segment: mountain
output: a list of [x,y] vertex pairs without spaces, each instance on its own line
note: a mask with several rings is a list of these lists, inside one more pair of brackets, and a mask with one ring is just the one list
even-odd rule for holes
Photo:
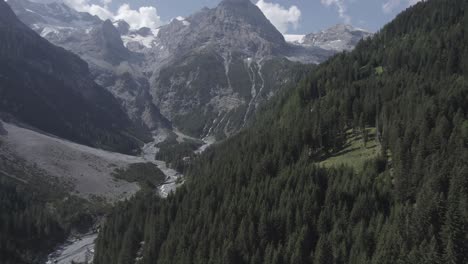
[[362,42],[352,51],[338,55],[320,65],[286,94],[270,101],[251,127],[209,149],[192,163],[186,174],[186,183],[164,201],[150,193],[117,207],[109,217],[98,238],[94,263],[126,263],[137,258],[141,263],[354,263],[467,263],[468,187],[468,48],[468,2],[464,0],[431,0],[420,2],[405,11],[371,38]]
[[55,44],[66,48],[83,57],[89,57],[95,60],[94,64],[98,64],[102,61],[115,65],[125,60],[130,60],[130,52],[123,45],[120,34],[110,21],[102,21],[97,17],[84,12],[79,12],[60,2],[39,3],[26,0],[12,0],[7,2],[12,8],[21,21],[25,23],[43,37]]
[[0,196],[0,263],[11,264],[44,263],[48,253],[60,243],[64,242],[69,235],[87,231],[103,214],[110,203],[130,196],[140,189],[138,185],[118,178],[114,174],[116,169],[123,171],[136,162],[142,162],[141,158],[105,151],[111,150],[123,153],[134,153],[139,149],[141,142],[150,136],[137,129],[126,116],[119,103],[109,92],[94,82],[87,63],[74,54],[50,43],[20,21],[4,1],[0,1],[0,119]]
[[60,2],[50,2],[42,3],[25,0],[9,0],[8,3],[20,19],[39,34],[54,44],[62,47],[78,55],[89,64],[90,70],[96,82],[114,95],[135,125],[147,131],[159,128],[170,127],[169,123],[160,113],[156,106],[152,105],[151,98],[148,92],[149,83],[144,70],[141,66],[143,57],[130,51],[125,47],[121,37],[121,32],[115,28],[111,20],[103,21],[98,18],[87,13],[77,11]]
[[[162,127],[170,128],[171,124],[185,133],[199,138],[210,137],[224,138],[233,134],[248,124],[257,108],[287,83],[292,83],[300,77],[292,72],[300,63],[290,61],[319,63],[335,53],[318,47],[297,46],[289,44],[257,7],[249,1],[222,1],[216,8],[206,8],[186,18],[178,17],[166,25],[156,29],[143,28],[134,30],[125,21],[103,22],[95,17],[75,11],[61,3],[34,3],[27,0],[10,0],[9,3],[21,20],[53,43],[72,51],[88,62],[96,82],[112,93],[121,103],[131,120],[148,130],[155,130]],[[117,40],[117,35],[121,36],[122,41]]]
[[305,47],[314,47],[336,52],[349,51],[353,49],[357,45],[360,40],[368,38],[372,36],[373,34],[363,29],[352,27],[354,26],[343,24],[339,24],[317,33],[312,33],[305,35],[285,35],[286,41],[292,44]]
[[241,1],[222,1],[217,7],[210,9],[206,8],[186,18],[173,19],[169,24],[158,29],[158,34],[153,47],[149,52],[155,58],[162,59],[163,63],[156,66],[150,81],[150,89],[154,102],[165,116],[169,118],[177,128],[190,135],[201,138],[211,136],[222,138],[231,135],[247,124],[256,108],[278,91],[284,84],[296,81],[298,77],[290,71],[298,64],[288,61],[293,57],[318,62],[333,54],[322,49],[307,49],[290,45],[263,14],[259,8],[247,0]]
[[300,41],[302,45],[319,47],[327,50],[331,50],[339,52],[352,50],[358,43],[361,40],[372,36],[372,33],[369,32],[362,29],[356,28],[350,25],[339,24],[332,27],[317,33],[312,33],[304,36],[304,38]]
[[264,15],[259,8],[248,0],[236,0],[238,1],[224,0],[215,9],[205,9],[181,21],[177,19],[173,20],[171,24],[160,29],[159,34],[161,40],[161,44],[174,51],[184,53],[191,51],[195,48],[202,49],[215,49],[219,53],[245,53],[246,56],[262,58],[280,53],[287,46],[282,35],[270,22]]
[[133,137],[146,137],[132,125],[112,95],[94,82],[86,63],[72,53],[51,44],[21,22],[17,18],[5,1],[0,1],[0,94],[2,99],[0,103],[0,111],[12,116],[22,122],[51,134],[89,145],[126,152],[130,152],[139,146]]
[[21,20],[28,25],[35,25],[34,29],[41,29],[40,34],[44,37],[49,34],[56,35],[60,32],[69,36],[79,27],[87,29],[100,22],[99,18],[88,13],[76,11],[64,4],[59,2],[51,1],[46,2],[47,4],[25,0],[16,0],[7,2]]

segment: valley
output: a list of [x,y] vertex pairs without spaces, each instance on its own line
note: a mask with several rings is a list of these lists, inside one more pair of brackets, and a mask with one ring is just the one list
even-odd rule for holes
[[[69,239],[54,252],[48,255],[50,263],[67,264],[73,261],[78,262],[91,263],[94,256],[95,240],[99,233],[91,233]],[[153,137],[154,141],[145,144],[142,148],[141,155],[140,155],[143,160],[139,160],[139,163],[148,162],[154,163],[164,174],[166,178],[157,188],[157,193],[160,197],[165,198],[171,193],[175,192],[177,187],[183,184],[183,175],[180,173],[168,167],[164,161],[155,160],[155,157],[158,151],[156,144],[163,142],[167,137],[167,132],[161,131],[157,131],[155,136]],[[200,154],[208,147],[214,143],[213,141],[209,139],[195,151],[196,154]],[[107,153],[108,156],[113,156],[114,160],[121,158],[121,154],[115,153]],[[184,138],[191,138],[179,132],[176,133],[182,142]],[[135,161],[132,157],[128,157],[130,160]],[[102,152],[99,150],[93,150],[96,152]],[[124,197],[128,199],[132,197]]]
[[[117,168],[125,168],[131,164],[137,164],[150,162],[156,165],[166,177],[157,188],[157,193],[163,197],[176,190],[176,182],[182,175],[166,166],[165,162],[155,160],[156,149],[152,148],[155,144],[164,140],[164,135],[155,137],[155,141],[144,145],[141,156],[131,156],[97,149],[75,143],[49,135],[44,134],[9,123],[1,123],[4,131],[0,139],[2,145],[0,156],[11,157],[11,155],[22,157],[25,163],[35,168],[32,174],[40,170],[57,179],[60,186],[68,186],[71,190],[71,194],[93,201],[100,200],[111,204],[130,198],[141,189],[136,182],[132,183],[116,179],[113,174]],[[91,260],[93,255],[94,241],[97,237],[97,233],[85,234],[87,235],[74,234],[62,245],[58,246],[57,250],[49,255],[50,263],[69,263],[73,260],[80,262],[86,259]],[[13,178],[25,184],[30,184],[25,179]],[[1,175],[10,175],[3,171]],[[38,175],[32,177],[42,177]]]
[[[157,144],[166,141],[168,131],[156,131],[152,142],[147,143],[142,147],[140,156],[131,156],[89,147],[25,128],[9,123],[2,123],[3,133],[0,139],[2,146],[1,155],[13,155],[22,157],[26,163],[58,179],[61,185],[66,185],[72,189],[71,193],[91,201],[98,199],[111,204],[131,198],[141,188],[137,182],[128,182],[116,179],[113,175],[117,169],[124,169],[132,164],[152,163],[164,174],[165,178],[157,187],[156,193],[163,198],[176,191],[177,186],[183,183],[183,175],[167,166],[165,161],[154,160],[158,151]],[[97,237],[98,233],[74,234],[62,245],[58,246],[56,251],[48,255],[51,263],[70,263],[70,261],[80,262],[86,259],[92,260],[94,249],[94,241]],[[213,142],[208,140],[195,152],[200,154]],[[189,137],[177,131],[178,138],[181,142]],[[28,185],[26,180],[14,178]]]
[[[279,3],[275,0],[218,0],[204,8],[186,3],[191,12],[181,18],[172,4],[157,3],[162,9],[144,6],[144,1],[130,5],[115,1],[0,0],[0,263],[5,264],[188,264],[345,264],[419,264],[468,264],[468,37],[468,0],[382,1],[383,17],[367,17],[367,11],[376,9],[357,1],[330,1]],[[376,34],[351,24],[364,26],[371,22]],[[160,16],[159,12],[170,12],[172,17]],[[312,20],[318,25],[303,27]]]

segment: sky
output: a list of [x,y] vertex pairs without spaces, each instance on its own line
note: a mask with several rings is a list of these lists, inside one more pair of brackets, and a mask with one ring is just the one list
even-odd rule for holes
[[[284,34],[305,34],[316,32],[339,23],[345,23],[374,32],[393,19],[398,13],[421,0],[250,0],[259,7],[271,22]],[[86,11],[105,19],[124,19],[134,28],[146,26],[151,28],[161,26],[176,17],[186,17],[204,7],[214,7],[222,0],[62,0],[80,11]]]

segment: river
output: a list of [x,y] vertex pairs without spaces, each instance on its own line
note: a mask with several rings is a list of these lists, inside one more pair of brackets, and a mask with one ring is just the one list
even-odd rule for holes
[[[94,254],[95,240],[98,235],[96,232],[69,238],[65,243],[60,246],[52,253],[49,256],[46,264],[51,264],[55,263],[60,264],[69,264],[73,262],[90,264],[93,260]],[[153,137],[153,141],[148,143],[143,146],[140,156],[144,160],[155,164],[166,176],[165,182],[159,186],[157,192],[161,197],[166,198],[170,193],[175,191],[179,185],[183,184],[183,175],[180,173],[172,169],[167,167],[164,161],[155,160],[156,155],[159,150],[155,145],[162,142],[167,139],[168,133],[162,130],[154,133]],[[200,154],[216,141],[210,137],[203,139],[204,144],[201,147],[194,152]],[[191,138],[177,131],[178,139]]]

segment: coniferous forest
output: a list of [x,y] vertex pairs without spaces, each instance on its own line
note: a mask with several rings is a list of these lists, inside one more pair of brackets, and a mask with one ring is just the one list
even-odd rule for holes
[[[39,173],[30,176],[27,170],[19,171],[4,165],[12,160],[6,160],[0,155],[0,263],[5,264],[43,263],[47,253],[61,243],[72,233],[83,232],[93,225],[94,219],[104,210],[96,203],[92,203],[78,197],[70,195],[57,183],[56,179],[49,177],[47,182],[41,182]],[[12,174],[21,175],[16,178],[10,178]],[[4,171],[5,168],[10,169],[11,174]],[[17,159],[14,164],[21,164]]]
[[[194,161],[186,171],[186,183],[164,201],[152,193],[140,194],[130,201],[120,204],[109,217],[98,239],[95,263],[149,263],[312,263],[316,264],[339,263],[468,263],[468,0],[429,0],[409,8],[371,38],[361,41],[354,51],[340,54],[321,65],[300,82],[297,87],[284,93],[263,108],[252,127],[208,150]],[[340,156],[349,143],[349,133],[375,144],[379,154],[366,160],[363,166],[321,166],[322,162]]]
[[2,178],[0,182],[0,205],[1,213],[0,260],[4,263],[9,264],[20,263],[18,264],[29,263],[40,260],[41,251],[52,247],[65,238],[65,232],[54,217],[46,210],[44,201],[37,201],[37,193],[29,192],[22,186],[16,186]]

